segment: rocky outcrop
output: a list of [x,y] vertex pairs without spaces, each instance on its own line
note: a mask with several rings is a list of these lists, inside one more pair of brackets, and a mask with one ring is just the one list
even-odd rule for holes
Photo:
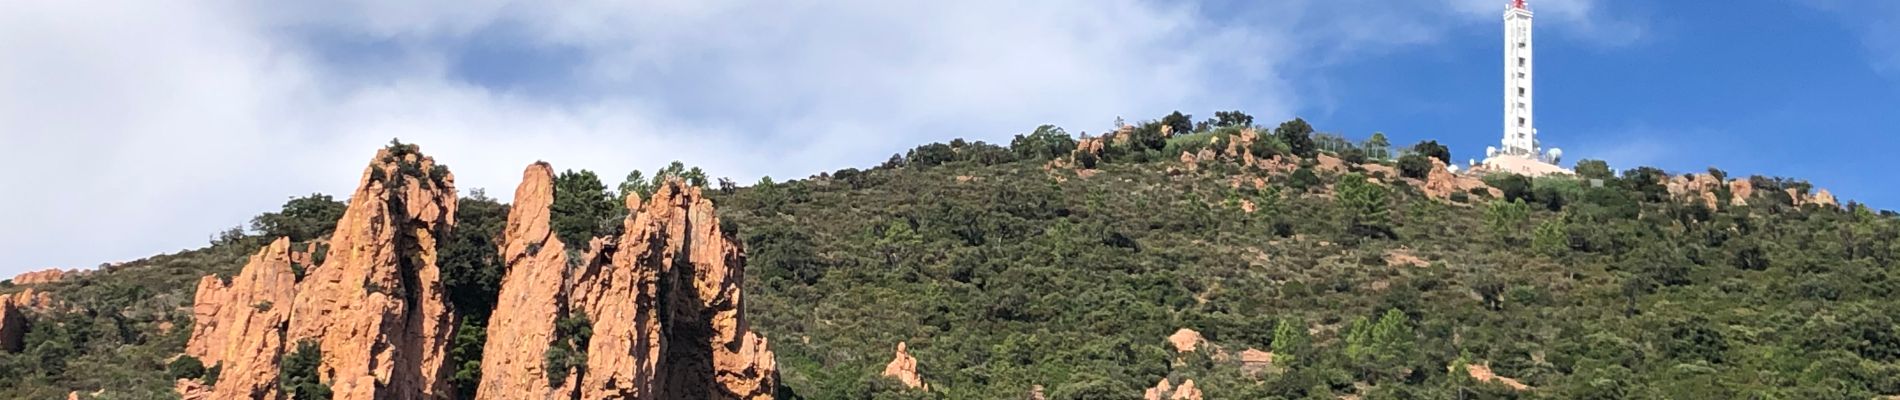
[[51,283],[60,281],[66,276],[67,271],[55,268],[23,273],[17,275],[11,279],[15,285],[29,285]]
[[1498,197],[1502,195],[1501,191],[1491,187],[1478,177],[1466,174],[1453,174],[1441,160],[1427,157],[1431,165],[1426,177],[1418,186],[1423,193],[1432,198],[1443,200],[1449,200],[1454,193],[1468,193],[1474,190],[1482,190],[1494,197]]
[[[174,386],[174,390],[180,395],[180,400],[209,400],[213,399],[211,389],[207,386],[196,379],[177,379]],[[263,397],[266,398],[274,398],[272,397]]]
[[36,290],[30,287],[9,296],[3,296],[8,298],[16,308],[26,311],[43,311],[55,307],[57,303],[50,293]]
[[[1665,185],[1665,189],[1671,196],[1680,200],[1698,202],[1711,209],[1717,209],[1720,204],[1716,191],[1727,188],[1732,189],[1734,185],[1725,183],[1711,174],[1689,174],[1669,178]],[[1732,197],[1730,204],[1734,204],[1744,197]]]
[[291,268],[290,245],[288,238],[279,238],[256,253],[228,285],[214,275],[202,278],[193,302],[194,324],[185,354],[199,358],[206,366],[222,365],[222,372],[215,388],[206,392],[206,398],[225,399],[274,398],[279,361],[285,347],[283,329],[288,320],[296,292],[296,278]]
[[454,325],[436,264],[436,242],[452,227],[457,200],[452,175],[410,145],[396,145],[379,151],[366,171],[332,237],[324,264],[309,271],[299,286],[287,335],[288,342],[315,341],[323,356],[317,370],[339,399],[407,399],[447,397],[447,350]]
[[1259,161],[1251,151],[1250,147],[1254,141],[1259,139],[1258,133],[1252,128],[1241,129],[1238,135],[1233,135],[1226,145],[1219,153],[1222,158],[1246,167],[1254,167]]
[[1206,341],[1200,333],[1191,329],[1181,328],[1167,338],[1168,341],[1176,351],[1178,353],[1185,353],[1194,351]]
[[1199,168],[1199,158],[1194,153],[1183,151],[1178,159],[1183,165],[1186,172],[1196,172]]
[[1270,352],[1249,348],[1238,353],[1238,360],[1240,363],[1242,371],[1252,375],[1266,369],[1272,365],[1274,354]]
[[927,389],[927,385],[923,383],[918,370],[917,360],[908,353],[905,342],[898,342],[893,360],[885,368],[882,375],[896,379],[908,387],[914,389]]
[[1796,206],[1802,206],[1810,204],[1831,207],[1838,207],[1835,197],[1827,189],[1819,189],[1810,194],[1790,187],[1786,192]]
[[1515,379],[1506,377],[1498,376],[1486,365],[1476,364],[1469,364],[1464,367],[1468,375],[1475,380],[1488,383],[1495,382],[1519,391],[1530,390],[1529,386]]
[[771,399],[776,388],[777,368],[766,339],[752,332],[743,313],[742,283],[745,256],[734,238],[722,231],[711,202],[696,188],[674,179],[662,184],[646,204],[631,195],[626,202],[631,212],[616,240],[597,240],[586,258],[585,265],[574,277],[570,312],[583,312],[592,319],[592,336],[586,347],[587,363],[577,380],[580,399]]
[[1146,400],[1201,400],[1203,397],[1201,391],[1196,388],[1193,379],[1184,380],[1179,386],[1175,386],[1170,383],[1168,379],[1164,378],[1159,381],[1155,387],[1145,390],[1143,397]]
[[452,175],[410,145],[396,145],[379,152],[366,170],[331,239],[325,263],[312,267],[300,282],[290,266],[307,259],[292,252],[286,239],[279,239],[256,254],[229,284],[213,275],[201,280],[194,300],[192,336],[185,350],[210,365],[223,365],[220,380],[204,395],[217,399],[271,398],[279,368],[277,364],[293,344],[308,341],[322,351],[317,374],[339,400],[447,398],[450,394],[447,385],[447,349],[454,324],[436,268],[436,242],[453,224],[456,196]]
[[553,233],[550,222],[554,192],[552,167],[545,163],[534,163],[527,168],[517,189],[503,233],[501,257],[506,267],[496,307],[489,320],[482,364],[483,373],[477,399],[514,399],[530,393],[555,393],[556,389],[547,377],[545,351],[555,339],[555,325],[558,318],[567,313],[568,257],[566,247]]
[[1754,187],[1752,183],[1746,180],[1729,180],[1728,185],[1731,195],[1731,205],[1736,206],[1743,206],[1748,204],[1747,200],[1753,198],[1754,194]]
[[27,321],[19,307],[15,305],[12,297],[0,297],[0,352],[11,353],[22,351],[23,340]]

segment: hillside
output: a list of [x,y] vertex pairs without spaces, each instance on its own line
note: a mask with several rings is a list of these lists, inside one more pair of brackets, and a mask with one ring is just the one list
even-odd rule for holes
[[[772,386],[758,396],[807,399],[1398,398],[1745,398],[1861,399],[1900,394],[1900,305],[1893,297],[1900,222],[1892,213],[1841,203],[1800,181],[1762,177],[1730,179],[1719,171],[1679,176],[1644,167],[1612,174],[1599,162],[1578,162],[1579,177],[1453,176],[1442,168],[1450,153],[1432,141],[1393,152],[1381,137],[1360,144],[1315,132],[1301,120],[1260,128],[1236,112],[1197,125],[1178,114],[1079,142],[1047,126],[1004,146],[959,141],[923,145],[880,166],[746,185],[709,182],[704,172],[675,164],[611,189],[592,172],[531,165],[511,205],[474,193],[458,199],[445,168],[371,167],[437,183],[420,185],[448,211],[431,240],[389,239],[392,262],[335,259],[339,243],[364,243],[356,199],[373,193],[369,171],[355,199],[300,198],[201,249],[143,259],[35,284],[0,283],[19,319],[0,327],[20,334],[20,344],[0,352],[0,398],[177,399],[180,387],[216,386],[233,370],[188,348],[195,327],[204,327],[204,283],[228,284],[275,247],[295,275],[297,307],[283,307],[285,335],[319,339],[326,350],[368,345],[299,326],[339,326],[301,322],[309,280],[355,264],[385,269],[397,286],[441,287],[440,298],[411,295],[391,304],[395,318],[433,318],[443,377],[400,396],[470,398],[511,367],[543,374],[508,381],[561,395],[617,386],[591,383],[613,367],[592,339],[616,335],[638,343],[643,331],[600,317],[614,314],[603,267],[658,271],[660,282],[712,282],[717,302],[669,297],[624,313],[692,314],[692,318],[658,318],[650,336],[668,342],[745,337],[746,384]],[[297,374],[298,345],[284,340],[271,373],[248,381],[261,391],[355,398],[329,373]],[[722,371],[716,379],[643,386],[675,398],[712,386],[743,397]],[[549,350],[490,343],[547,336]],[[374,298],[381,288],[331,287]],[[538,279],[559,290],[502,283]],[[556,311],[515,312],[535,304],[558,304]],[[447,315],[410,317],[444,303]],[[384,153],[413,154],[415,146],[395,144]],[[742,279],[715,279],[725,270],[743,271]],[[491,334],[519,327],[525,336]]]

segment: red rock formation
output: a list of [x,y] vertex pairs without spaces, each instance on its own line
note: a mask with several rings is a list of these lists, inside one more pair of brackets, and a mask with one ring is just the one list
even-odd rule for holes
[[1182,328],[1168,337],[1167,340],[1178,353],[1185,353],[1195,351],[1197,347],[1205,342],[1204,337],[1196,331],[1190,329]]
[[363,177],[334,233],[325,263],[309,271],[298,291],[287,336],[290,342],[315,341],[323,354],[317,371],[335,393],[335,399],[409,399],[446,397],[450,392],[447,386],[447,349],[454,325],[436,265],[436,241],[452,227],[457,199],[452,175],[409,145],[379,150]]
[[1187,172],[1194,172],[1199,170],[1199,160],[1194,153],[1183,151],[1179,157],[1179,161],[1184,164],[1184,167]]
[[255,254],[229,285],[212,275],[201,279],[194,303],[194,325],[185,353],[198,358],[207,366],[222,365],[222,373],[216,386],[205,393],[207,399],[242,399],[275,397],[279,361],[284,349],[283,327],[289,318],[296,291],[294,273],[291,268],[290,245],[288,238],[279,238]]
[[12,304],[23,311],[43,311],[55,307],[57,303],[49,292],[42,292],[30,287],[9,296]]
[[1249,348],[1242,351],[1237,355],[1243,371],[1249,374],[1257,373],[1264,370],[1272,365],[1274,354],[1270,352],[1258,350],[1258,349]]
[[1465,366],[1468,375],[1475,380],[1482,382],[1494,382],[1499,383],[1518,391],[1522,391],[1530,389],[1529,385],[1524,384],[1517,380],[1512,378],[1497,376],[1487,365],[1475,364],[1469,364]]
[[51,268],[43,270],[23,273],[19,274],[12,278],[13,283],[17,285],[28,285],[58,282],[64,278],[67,272],[57,268]]
[[213,399],[211,389],[202,383],[195,379],[178,379],[175,383],[174,388],[176,392],[180,394],[181,400],[209,400]]
[[895,378],[911,389],[927,389],[927,385],[923,383],[917,367],[917,360],[908,354],[905,342],[899,342],[893,359],[883,371],[882,376]]
[[1192,379],[1185,380],[1177,387],[1172,385],[1167,378],[1163,378],[1155,387],[1145,390],[1143,397],[1146,400],[1199,400],[1203,399],[1202,392],[1197,389]]
[[[506,269],[496,307],[487,325],[487,336],[482,363],[483,374],[477,399],[516,399],[532,393],[558,394],[547,377],[545,351],[554,341],[555,325],[558,318],[567,313],[568,260],[565,246],[552,232],[550,222],[554,191],[554,173],[547,163],[534,163],[527,168],[517,189],[503,234],[501,253]],[[569,388],[560,394],[568,397]]]
[[1752,198],[1755,190],[1751,181],[1738,179],[1729,181],[1728,185],[1730,190],[1731,196],[1730,204],[1733,206],[1743,206],[1748,204],[1747,200]]
[[711,202],[698,189],[674,180],[663,183],[645,205],[631,195],[627,201],[630,211],[621,236],[612,241],[596,241],[584,269],[575,275],[571,311],[587,313],[593,321],[593,336],[587,346],[588,364],[578,381],[581,399],[639,398],[648,399],[772,399],[777,377],[775,361],[765,339],[751,331],[741,311],[744,255],[735,240],[721,230]]

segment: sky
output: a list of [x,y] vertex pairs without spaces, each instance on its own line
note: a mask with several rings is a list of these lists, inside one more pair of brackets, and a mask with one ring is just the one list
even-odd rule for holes
[[[394,138],[416,144],[455,172],[459,188],[507,200],[525,165],[543,159],[561,169],[594,169],[612,185],[634,168],[649,171],[675,159],[739,181],[798,178],[847,167],[868,167],[916,145],[959,138],[1000,143],[1045,123],[1099,135],[1117,119],[1153,119],[1177,109],[1203,118],[1218,110],[1242,110],[1267,123],[1301,116],[1321,130],[1357,139],[1382,131],[1400,145],[1433,138],[1449,145],[1457,159],[1477,158],[1501,136],[1501,0],[1047,0],[750,2],[576,1],[560,3],[494,0],[203,2],[24,1],[0,8],[0,165],[10,172],[0,179],[0,276],[51,267],[82,268],[204,246],[216,233],[313,191],[347,196],[374,151]],[[1651,1],[1621,0],[1530,0],[1537,19],[1537,122],[1543,145],[1563,148],[1568,159],[1601,158],[1620,170],[1645,164],[1683,173],[1717,166],[1736,176],[1759,174],[1804,178],[1847,199],[1883,208],[1900,207],[1890,149],[1900,144],[1900,2],[1831,0]]]

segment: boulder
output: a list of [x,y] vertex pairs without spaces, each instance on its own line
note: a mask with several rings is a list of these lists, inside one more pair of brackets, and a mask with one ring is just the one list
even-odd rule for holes
[[560,316],[567,314],[568,298],[566,283],[569,278],[567,248],[553,232],[550,224],[554,194],[554,172],[547,163],[537,162],[524,171],[502,233],[501,258],[505,266],[498,299],[487,325],[487,337],[481,362],[482,377],[476,399],[514,399],[532,393],[571,392],[572,388],[560,389],[553,386],[546,370],[546,350],[555,339],[555,323]]
[[332,237],[325,263],[310,270],[298,288],[286,337],[288,343],[314,342],[322,353],[317,372],[334,392],[334,399],[428,399],[448,397],[448,346],[455,326],[436,263],[437,241],[452,228],[457,198],[453,176],[411,145],[396,145],[379,151],[366,168]]
[[1184,164],[1185,170],[1188,172],[1196,172],[1199,168],[1198,164],[1199,160],[1195,154],[1183,150],[1179,158],[1179,161]]
[[896,348],[894,359],[887,365],[882,374],[883,376],[895,378],[908,387],[914,389],[927,389],[927,385],[923,383],[917,367],[917,360],[908,353],[905,342],[899,342]]
[[1183,328],[1178,330],[1166,339],[1178,353],[1185,353],[1195,351],[1197,347],[1205,342],[1204,337],[1196,331],[1189,329]]
[[1748,204],[1747,200],[1753,197],[1754,189],[1752,182],[1738,179],[1729,181],[1728,184],[1731,195],[1730,205],[1735,206],[1744,206]]
[[1460,192],[1460,185],[1456,175],[1451,173],[1443,162],[1435,158],[1429,158],[1431,166],[1420,190],[1429,197],[1439,199],[1449,199],[1452,193]]

